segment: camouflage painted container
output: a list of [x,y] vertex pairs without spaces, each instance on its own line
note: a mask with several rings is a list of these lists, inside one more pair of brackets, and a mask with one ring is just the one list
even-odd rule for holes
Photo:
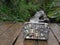
[[28,23],[25,23],[23,30],[24,34],[23,32],[24,36],[25,37],[23,38],[28,39],[31,40],[29,39],[36,40],[34,39],[41,40],[48,40],[49,34],[49,28],[47,23],[32,23],[26,22]]

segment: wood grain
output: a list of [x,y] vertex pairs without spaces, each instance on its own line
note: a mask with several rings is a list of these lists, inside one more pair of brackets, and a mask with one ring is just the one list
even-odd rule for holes
[[[16,38],[20,32],[21,30],[20,31],[21,26],[22,25],[18,23],[16,24],[15,24],[10,28],[6,31],[0,36],[0,45],[12,45],[14,42]],[[2,44],[2,42],[3,42],[3,43]]]
[[50,26],[51,30],[53,33],[58,42],[60,43],[60,26],[59,26],[56,24],[51,24]]

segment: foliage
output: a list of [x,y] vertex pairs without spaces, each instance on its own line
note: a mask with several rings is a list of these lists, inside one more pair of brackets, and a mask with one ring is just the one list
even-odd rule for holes
[[49,0],[47,4],[46,4],[44,9],[46,13],[49,18],[54,18],[55,21],[58,22],[60,21],[60,8],[56,7],[56,2],[55,1],[57,0],[50,0],[50,2]]
[[1,1],[0,6],[0,13],[1,11],[0,16],[0,20],[7,21],[18,21],[22,22],[30,20],[29,19],[32,15],[34,13],[38,10],[40,9],[40,8],[39,4],[32,3],[34,2],[32,0],[27,3],[27,0],[2,0],[4,1],[1,0],[0,3]]
[[58,21],[60,20],[60,8],[54,8],[56,7],[55,4],[55,0],[0,0],[0,20],[7,21],[16,21],[17,22],[18,21],[23,22],[28,21],[31,17],[32,16],[36,13],[35,12],[41,9],[43,9],[46,13],[49,18],[55,17],[55,20]]

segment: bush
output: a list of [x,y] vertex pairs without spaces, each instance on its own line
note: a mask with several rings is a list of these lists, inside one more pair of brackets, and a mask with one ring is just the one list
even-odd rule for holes
[[60,7],[56,7],[56,3],[55,0],[54,0],[49,4],[48,4],[46,9],[48,17],[50,18],[54,18],[52,19],[56,22],[60,22]]
[[1,2],[0,5],[0,12],[1,12],[0,16],[0,20],[7,21],[18,21],[22,22],[27,21],[31,18],[32,14],[39,10],[40,9],[40,5],[38,4],[36,4],[31,1],[30,0],[27,4],[27,0],[7,0],[9,1],[5,0],[1,1],[3,0],[0,1]]

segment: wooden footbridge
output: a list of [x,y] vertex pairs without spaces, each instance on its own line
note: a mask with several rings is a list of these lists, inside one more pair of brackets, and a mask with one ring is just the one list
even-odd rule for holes
[[[35,40],[24,40],[23,35],[22,27],[24,26],[24,23],[20,23],[10,22],[0,22],[0,45],[35,45]],[[38,39],[38,45],[60,45],[60,28],[59,24],[54,23],[50,23],[52,24],[49,24],[51,31],[50,29],[49,38],[47,41],[39,41]]]

